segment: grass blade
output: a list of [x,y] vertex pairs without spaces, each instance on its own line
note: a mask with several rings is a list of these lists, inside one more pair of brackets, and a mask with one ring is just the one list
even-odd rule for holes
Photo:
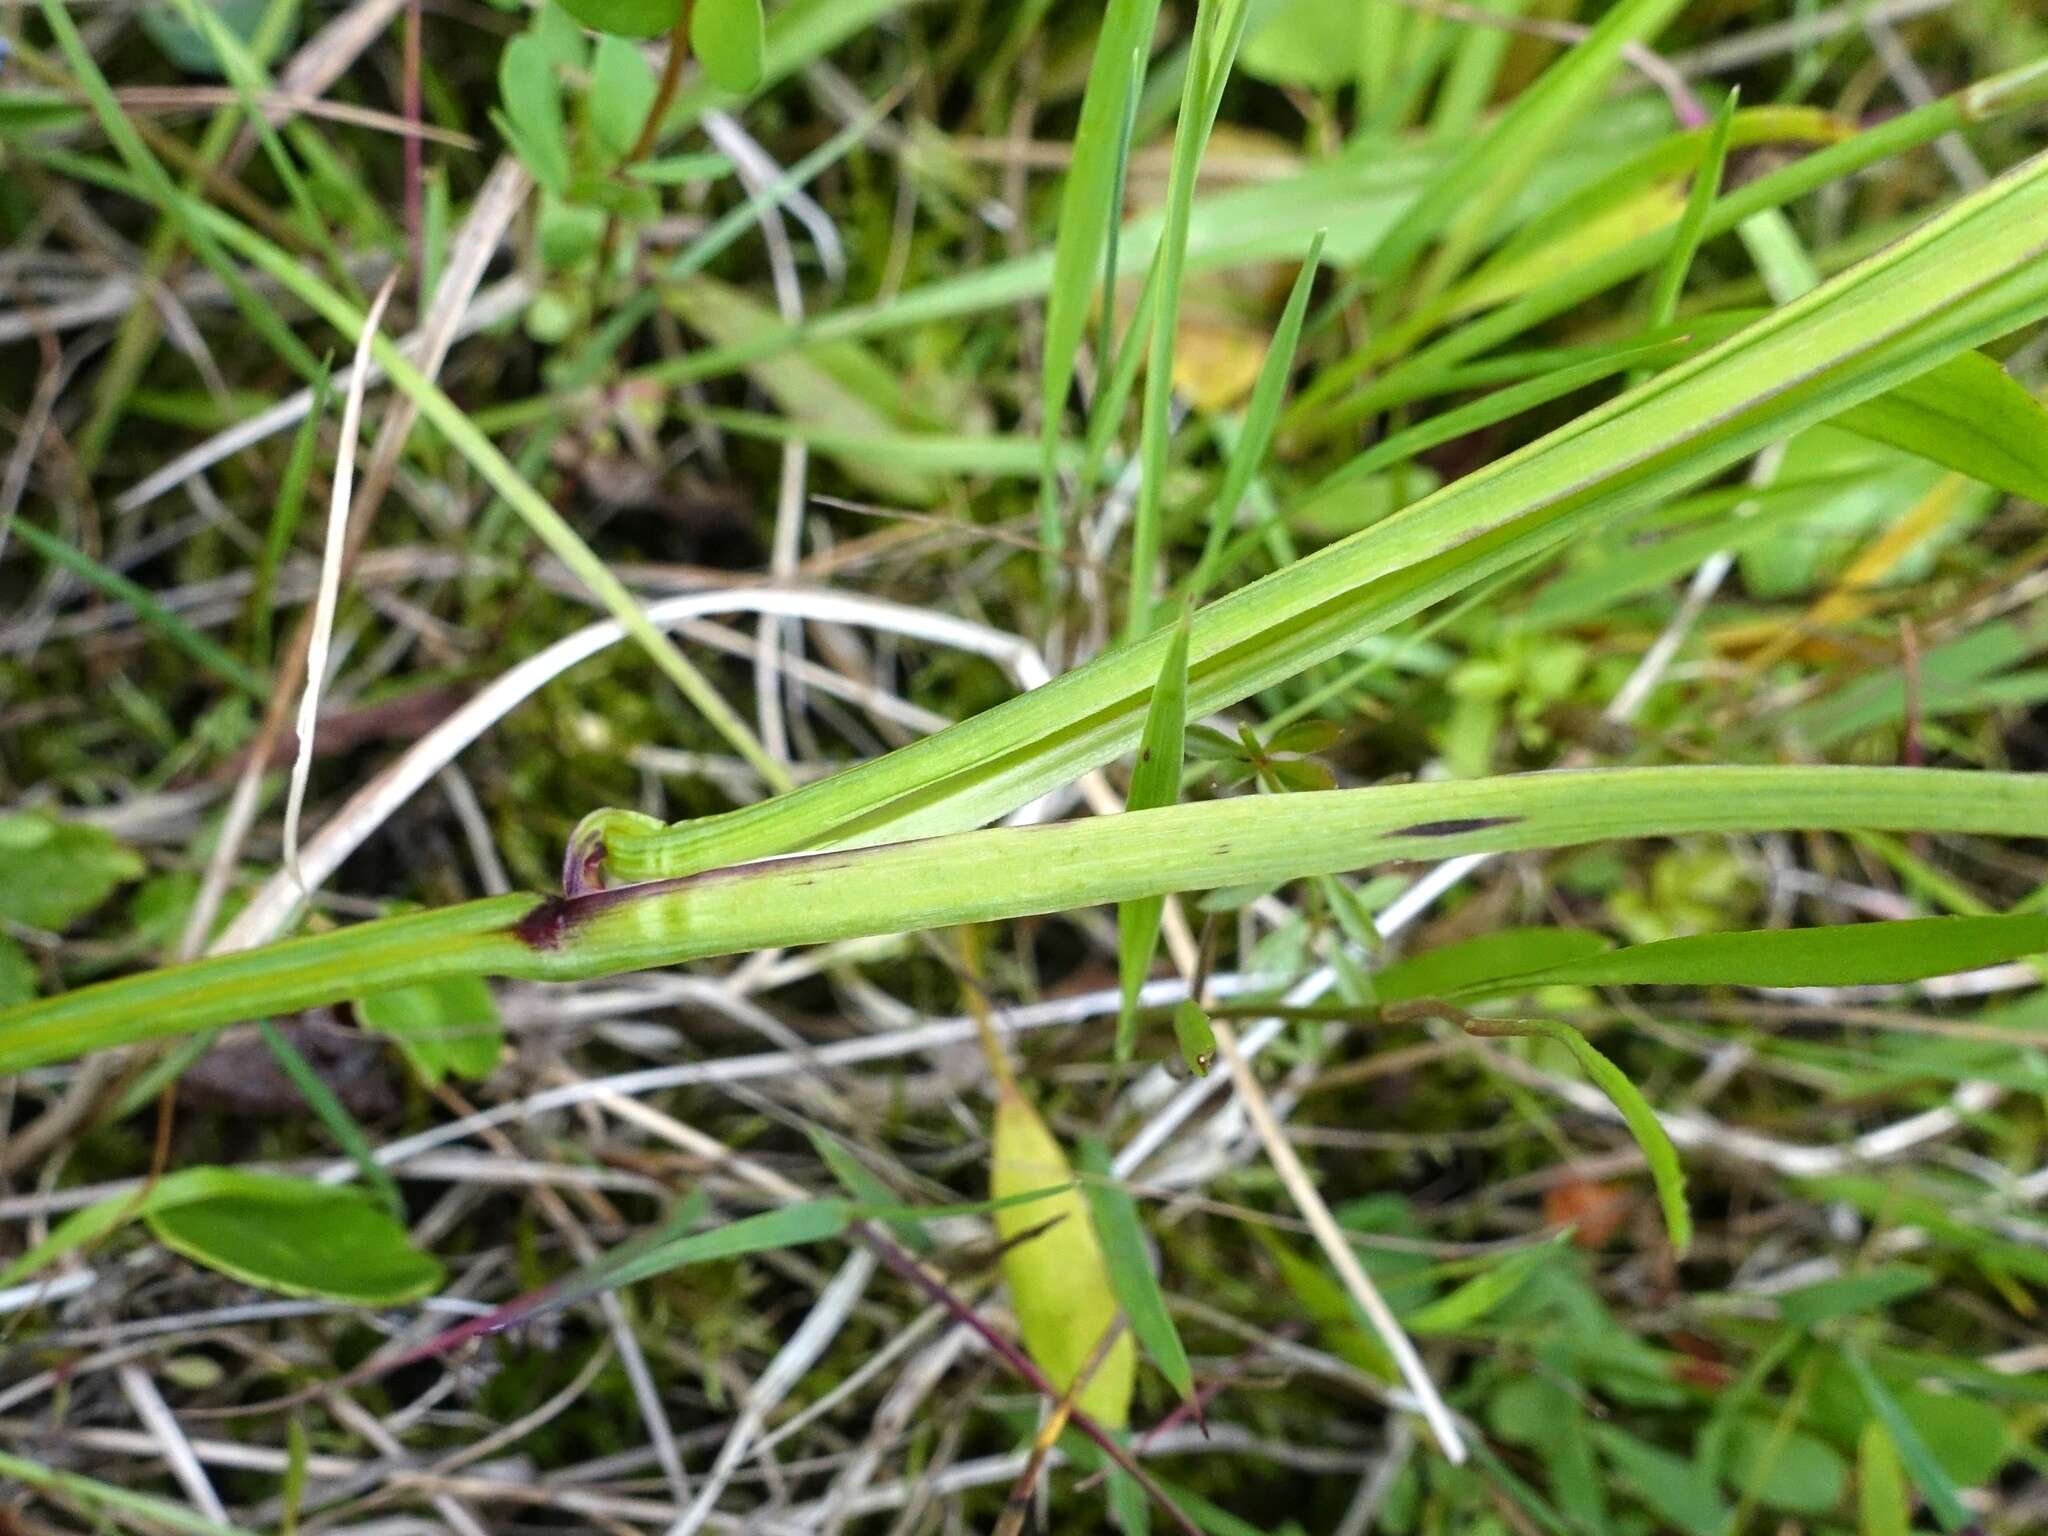
[[1497,1020],[1467,1018],[1460,1021],[1468,1033],[1484,1037],[1536,1036],[1561,1044],[1569,1051],[1590,1080],[1608,1097],[1620,1114],[1643,1153],[1655,1186],[1667,1231],[1676,1253],[1683,1255],[1691,1244],[1692,1222],[1686,1199],[1683,1169],[1675,1149],[1651,1107],[1634,1084],[1578,1031],[1557,1021],[1539,1019]]
[[[1058,447],[1065,408],[1110,232],[1121,214],[1116,198],[1129,148],[1126,128],[1143,80],[1143,62],[1157,16],[1158,0],[1111,0],[1105,8],[1072,146],[1072,160],[1062,192],[1045,318],[1042,388],[1041,541],[1055,554],[1064,546],[1065,528],[1058,507]],[[1106,313],[1112,298],[1105,286],[1100,297]],[[1096,364],[1106,371],[1111,363],[1106,353]]]
[[1112,1179],[1109,1150],[1092,1137],[1081,1145],[1082,1188],[1099,1233],[1114,1291],[1139,1347],[1187,1403],[1196,1402],[1190,1363],[1150,1264],[1138,1208],[1129,1193]]
[[[1126,804],[1127,811],[1151,810],[1177,802],[1184,758],[1189,618],[1183,611],[1151,699]],[[1122,995],[1115,1042],[1116,1059],[1127,1062],[1135,1044],[1138,997],[1151,966],[1163,915],[1164,896],[1150,896],[1120,904],[1118,911],[1119,978]]]

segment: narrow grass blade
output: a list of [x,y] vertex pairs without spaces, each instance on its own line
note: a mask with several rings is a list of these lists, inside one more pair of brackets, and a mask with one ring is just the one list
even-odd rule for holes
[[297,533],[321,423],[331,394],[331,359],[325,359],[313,385],[312,402],[294,437],[270,516],[252,585],[248,610],[254,662],[260,666],[270,663],[273,641],[273,595],[278,570]]
[[110,569],[45,530],[19,517],[8,526],[11,534],[45,560],[68,571],[114,599],[132,607],[143,623],[205,670],[252,698],[267,701],[269,690],[267,682],[243,662],[162,605],[150,591]]
[[[1176,629],[1151,700],[1126,803],[1127,811],[1153,810],[1178,800],[1184,755],[1189,620],[1185,611]],[[1117,1060],[1128,1061],[1135,1043],[1138,995],[1149,972],[1163,916],[1164,896],[1150,896],[1120,904],[1118,911],[1119,980],[1122,995],[1115,1046]]]
[[1844,1343],[1840,1352],[1877,1421],[1881,1423],[1907,1473],[1939,1525],[1947,1532],[1959,1532],[1971,1527],[1972,1518],[1951,1480],[1895,1397],[1878,1377],[1858,1348]]
[[1566,1047],[1588,1077],[1614,1104],[1643,1152],[1657,1192],[1667,1232],[1676,1252],[1683,1255],[1691,1243],[1692,1221],[1686,1200],[1684,1172],[1675,1149],[1651,1107],[1634,1084],[1578,1031],[1556,1021],[1537,1019],[1512,1020],[1466,1019],[1463,1027],[1470,1033],[1486,1037],[1530,1035],[1552,1040]]
[[1676,317],[1679,300],[1706,227],[1706,219],[1719,190],[1739,101],[1739,91],[1732,91],[1724,97],[1709,128],[1706,145],[1669,250],[1655,277],[1645,320],[1650,329],[1668,324]]
[[1840,986],[1905,983],[1989,966],[2048,952],[2048,916],[1945,917],[1688,936],[1585,956],[1518,975],[1496,976],[1459,988],[1457,995],[1468,997],[1554,985],[1740,985],[1761,987]]
[[334,1091],[283,1033],[267,1018],[258,1024],[263,1040],[279,1066],[332,1137],[355,1164],[366,1185],[373,1190],[386,1210],[394,1216],[403,1215],[403,1203],[395,1179],[376,1159],[367,1135]]
[[1313,239],[1267,349],[1246,408],[1243,427],[1211,509],[1209,526],[1197,568],[1189,581],[1190,600],[1199,604],[1207,596],[1238,508],[1271,446],[1327,234],[1320,229]]
[[53,36],[89,100],[109,140],[161,210],[180,224],[183,234],[208,267],[219,277],[252,327],[300,375],[309,380],[318,375],[319,363],[268,301],[250,285],[227,256],[215,232],[191,215],[189,206],[128,119],[60,0],[42,0],[42,9]]
[[[1111,0],[1105,7],[1073,142],[1071,162],[1061,194],[1058,227],[1045,316],[1042,389],[1041,540],[1054,553],[1063,547],[1065,530],[1058,506],[1056,448],[1108,236],[1121,215],[1115,199],[1129,150],[1126,128],[1142,82],[1143,61],[1156,19],[1159,0]],[[1112,296],[1104,287],[1100,299],[1106,313]],[[1106,351],[1096,365],[1107,370],[1111,363]]]
[[1113,1179],[1108,1148],[1092,1137],[1081,1144],[1082,1187],[1100,1236],[1114,1290],[1139,1347],[1186,1402],[1195,1403],[1194,1383],[1188,1358],[1151,1267],[1137,1205],[1127,1191]]
[[1162,236],[1155,255],[1158,272],[1158,296],[1151,326],[1140,422],[1141,479],[1132,524],[1131,580],[1126,636],[1136,640],[1153,630],[1154,590],[1160,574],[1162,497],[1168,460],[1173,365],[1183,276],[1197,172],[1246,23],[1248,0],[1201,0],[1191,43],[1192,53],[1174,142]]

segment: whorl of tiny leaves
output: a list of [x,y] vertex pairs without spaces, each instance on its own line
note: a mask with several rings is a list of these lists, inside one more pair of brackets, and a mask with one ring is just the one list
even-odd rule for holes
[[[1095,1357],[1102,1339],[1119,1317],[1116,1295],[1086,1199],[1074,1186],[1072,1169],[1062,1149],[1031,1105],[1012,1086],[999,1087],[994,1124],[990,1177],[991,1196],[998,1201],[1059,1185],[1058,1192],[1027,1202],[997,1206],[993,1221],[1004,1247],[1001,1265],[1025,1349],[1054,1387],[1064,1394]],[[1077,1409],[1107,1428],[1122,1428],[1127,1422],[1135,1372],[1135,1350],[1129,1331],[1118,1336],[1076,1398]]]
[[[1172,804],[1177,801],[1184,753],[1189,615],[1184,611],[1166,656],[1148,710],[1126,804],[1128,811],[1149,810]],[[1118,907],[1120,1006],[1115,1046],[1118,1061],[1128,1060],[1135,1042],[1137,1002],[1154,952],[1164,910],[1163,896],[1150,896],[1123,903]]]
[[761,0],[695,0],[690,27],[691,49],[712,83],[736,95],[753,91],[764,76],[765,24]]

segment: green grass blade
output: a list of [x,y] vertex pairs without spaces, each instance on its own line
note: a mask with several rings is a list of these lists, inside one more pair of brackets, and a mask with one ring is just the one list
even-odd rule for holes
[[[1431,605],[1685,489],[1772,442],[1851,409],[2048,310],[2048,160],[2034,161],[1953,208],[1884,252],[1551,434],[1346,539],[1200,610],[1190,640],[1189,710],[1205,714],[1309,667]],[[598,815],[584,829],[588,845],[603,844],[607,877],[630,883],[795,849],[853,845],[946,832],[997,817],[1133,746],[1168,640],[1156,634],[933,737],[774,801],[665,832],[639,818]]]
[[1273,439],[1325,241],[1325,232],[1318,230],[1301,267],[1267,349],[1246,408],[1244,424],[1209,515],[1209,526],[1198,565],[1188,584],[1193,602],[1202,602],[1213,583],[1226,540],[1241,502],[1264,461]]
[[1122,1308],[1139,1347],[1186,1402],[1196,1401],[1190,1362],[1150,1264],[1138,1207],[1127,1190],[1113,1179],[1109,1149],[1100,1141],[1089,1137],[1080,1144],[1081,1187],[1092,1212],[1118,1303]]
[[149,590],[103,565],[37,525],[18,518],[11,525],[11,534],[48,562],[74,574],[108,596],[133,607],[139,619],[201,667],[252,698],[266,701],[270,692],[266,681],[231,653],[163,606]]
[[1160,575],[1162,501],[1171,431],[1170,409],[1181,292],[1197,174],[1246,21],[1248,0],[1201,0],[1192,43],[1193,55],[1184,90],[1170,167],[1163,231],[1155,256],[1158,272],[1158,295],[1151,326],[1140,421],[1140,484],[1133,514],[1127,638],[1142,638],[1153,629],[1154,591]]
[[1877,1421],[1882,1424],[1907,1472],[1937,1522],[1946,1533],[1970,1529],[1973,1520],[1951,1480],[1896,1398],[1883,1384],[1859,1349],[1846,1343],[1840,1351]]
[[1669,250],[1656,274],[1647,311],[1646,324],[1653,329],[1670,323],[1676,318],[1680,296],[1705,232],[1707,218],[1720,187],[1739,101],[1739,91],[1731,91],[1723,100],[1709,129],[1705,147]]
[[[1127,811],[1150,810],[1173,804],[1178,799],[1184,758],[1189,618],[1184,611],[1166,656],[1149,705],[1126,804]],[[1149,896],[1120,904],[1118,911],[1118,950],[1121,999],[1115,1042],[1116,1059],[1128,1061],[1135,1043],[1138,997],[1151,966],[1163,915],[1164,896]]]
[[[1129,149],[1127,125],[1143,80],[1143,63],[1157,16],[1158,0],[1110,0],[1104,11],[1072,147],[1072,159],[1061,194],[1058,227],[1045,318],[1042,389],[1041,540],[1052,553],[1063,548],[1065,531],[1058,504],[1058,447],[1065,408],[1109,236],[1121,212],[1116,199]],[[1106,314],[1112,302],[1106,287],[1100,297]],[[1110,359],[1105,351],[1097,366],[1108,369]]]
[[1581,957],[1518,974],[1496,975],[1460,988],[1458,995],[1477,996],[1562,984],[1593,986],[1673,985],[1680,986],[1737,985],[1771,987],[1840,986],[1906,983],[2000,964],[2048,952],[2048,916],[1943,917],[1686,936]]
[[2048,826],[2048,776],[1960,770],[1774,767],[1691,767],[1578,771],[1188,803],[1076,823],[995,829],[761,863],[567,899],[510,894],[98,984],[0,1011],[0,1073],[452,974],[575,980],[741,952],[1035,915],[1174,892],[1339,873],[1405,860],[1573,846],[1616,838],[1784,830],[1885,830],[2038,837]]
[[1642,1151],[1656,1189],[1667,1232],[1677,1254],[1684,1255],[1692,1239],[1692,1221],[1686,1200],[1684,1174],[1676,1150],[1651,1107],[1634,1084],[1578,1031],[1557,1021],[1540,1019],[1496,1020],[1471,1019],[1464,1025],[1469,1033],[1487,1037],[1532,1035],[1564,1045],[1587,1076],[1612,1101]]

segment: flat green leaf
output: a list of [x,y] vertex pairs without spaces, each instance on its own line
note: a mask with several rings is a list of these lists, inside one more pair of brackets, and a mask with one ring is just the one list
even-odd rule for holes
[[[1184,609],[1164,659],[1148,710],[1126,803],[1126,811],[1150,810],[1173,804],[1178,800],[1184,757],[1189,617]],[[1138,999],[1152,962],[1163,915],[1164,897],[1152,896],[1122,903],[1118,907],[1118,948],[1121,997],[1115,1045],[1116,1059],[1127,1062],[1135,1045]]]
[[145,1218],[161,1243],[192,1260],[249,1284],[289,1295],[318,1297],[369,1306],[391,1306],[435,1291],[442,1282],[442,1266],[412,1246],[402,1225],[360,1190],[217,1168],[217,1178],[205,1196],[172,1204],[154,1203]]
[[1842,1356],[1861,1389],[1873,1415],[1882,1424],[1908,1474],[1943,1530],[1956,1533],[1971,1525],[1971,1517],[1950,1478],[1897,1399],[1874,1372],[1858,1350],[1844,1346]]
[[584,26],[598,32],[631,38],[649,38],[666,34],[674,28],[683,11],[684,0],[559,0],[563,10]]
[[1881,1311],[1892,1303],[1923,1292],[1937,1283],[1938,1277],[1930,1270],[1907,1264],[1887,1264],[1865,1272],[1809,1285],[1784,1293],[1777,1298],[1781,1317],[1793,1326],[1808,1327],[1844,1316],[1859,1316]]
[[1657,1192],[1667,1232],[1674,1248],[1681,1256],[1691,1244],[1692,1224],[1685,1194],[1685,1178],[1679,1157],[1653,1110],[1633,1083],[1578,1031],[1554,1020],[1531,1019],[1510,1021],[1474,1020],[1466,1025],[1469,1031],[1487,1036],[1530,1034],[1564,1045],[1591,1081],[1613,1102],[1644,1155]]
[[1712,1479],[1697,1464],[1650,1445],[1612,1426],[1595,1424],[1592,1428],[1593,1439],[1624,1480],[1659,1518],[1688,1536],[1722,1536],[1732,1513],[1715,1488]]
[[61,821],[36,810],[0,815],[0,918],[57,933],[102,905],[118,886],[141,877],[145,867],[141,857],[100,828],[77,822]]
[[1136,1202],[1114,1178],[1108,1148],[1092,1137],[1081,1143],[1082,1187],[1095,1222],[1114,1291],[1139,1347],[1186,1402],[1194,1402],[1194,1384],[1188,1358],[1152,1269]]
[[354,1002],[357,1018],[365,1029],[392,1038],[427,1084],[438,1084],[447,1073],[472,1080],[487,1076],[501,1056],[505,1037],[489,989],[479,977],[451,977],[432,982],[365,995]]
[[590,88],[587,100],[591,123],[600,142],[615,160],[624,157],[636,144],[643,123],[653,103],[657,89],[654,74],[640,48],[620,36],[610,33],[600,38],[593,56]]
[[1866,1421],[1858,1437],[1858,1536],[1911,1536],[1911,1503],[1898,1451],[1882,1419],[1874,1416]]
[[1832,1510],[1841,1502],[1848,1485],[1848,1464],[1827,1442],[1797,1430],[1787,1430],[1767,1419],[1745,1418],[1734,1424],[1728,1440],[1724,1479],[1732,1491],[1794,1514],[1820,1515]]
[[2048,409],[1989,356],[1969,350],[1836,418],[1837,425],[1910,452],[2037,503],[2048,503]]
[[0,1007],[30,1001],[39,989],[36,969],[26,950],[13,938],[0,933]]
[[1903,983],[1990,966],[2048,951],[2048,916],[2013,915],[1985,917],[1946,917],[1690,936],[1631,946],[1469,986],[1463,995],[1557,984],[1695,986],[1725,984],[1764,987],[1827,986]]
[[721,89],[738,95],[754,91],[764,78],[765,22],[761,0],[695,0],[690,27],[691,48],[710,80]]
[[523,34],[509,41],[499,59],[499,87],[504,119],[518,155],[542,186],[559,196],[565,193],[572,173],[560,89],[553,62],[542,42],[531,34]]
[[1374,992],[1386,1004],[1423,998],[1484,995],[1492,983],[1601,953],[1612,947],[1610,939],[1590,929],[1536,928],[1505,928],[1454,944],[1444,945],[1390,964],[1374,974]]

